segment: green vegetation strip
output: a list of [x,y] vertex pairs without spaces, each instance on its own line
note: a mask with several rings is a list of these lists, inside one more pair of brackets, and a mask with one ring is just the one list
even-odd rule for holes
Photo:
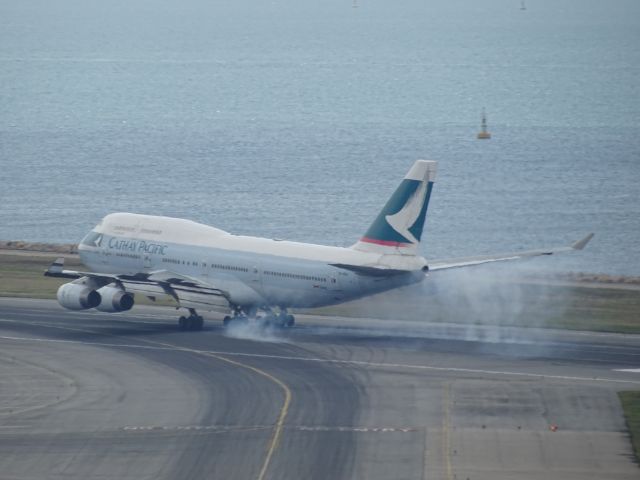
[[[307,311],[313,314],[320,315],[403,320],[425,322],[439,322],[486,325],[569,329],[625,333],[640,333],[640,288],[626,285],[582,285],[577,283],[555,284],[516,282],[491,283],[479,292],[469,292],[453,283],[454,288],[444,288],[435,275],[426,280],[423,285],[409,287],[392,291],[339,305]],[[0,296],[40,298],[54,298],[58,287],[69,280],[44,277],[43,272],[59,255],[55,253],[47,254],[6,254],[0,254]],[[85,270],[76,255],[65,258],[65,269]],[[147,301],[143,296],[137,295],[136,302],[176,306],[171,300]]]
[[[55,253],[39,254],[37,256],[0,254],[0,296],[11,297],[54,299],[59,286],[72,280],[47,277],[44,276],[44,271],[60,255]],[[154,302],[141,295],[136,295],[136,303],[141,304],[166,305],[175,306],[175,302],[167,297]],[[82,271],[87,269],[76,256],[65,257],[65,269]]]
[[[603,332],[640,334],[640,289],[584,286],[569,284],[564,285],[548,284],[509,284],[503,292],[495,291],[480,293],[451,292],[436,288],[432,293],[425,287],[408,287],[344,304],[316,309],[308,313],[335,316],[356,317],[470,324],[541,328],[552,328]],[[499,290],[501,285],[496,285],[494,290]]]
[[627,425],[630,435],[635,457],[637,462],[640,462],[640,391],[624,391],[618,393],[622,404]]

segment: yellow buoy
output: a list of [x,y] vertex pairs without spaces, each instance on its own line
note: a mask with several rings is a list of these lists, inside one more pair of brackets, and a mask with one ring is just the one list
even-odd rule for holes
[[487,126],[486,117],[484,109],[483,110],[482,115],[481,132],[478,133],[477,136],[478,139],[491,139],[491,135],[489,131],[488,133]]

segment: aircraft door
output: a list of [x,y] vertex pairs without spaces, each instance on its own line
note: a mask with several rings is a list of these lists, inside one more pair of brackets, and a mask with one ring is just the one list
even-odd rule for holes
[[261,263],[257,262],[250,267],[250,281],[249,285],[257,292],[261,295],[264,295],[262,279],[262,267]]
[[101,245],[99,249],[99,253],[98,254],[100,258],[101,263],[105,265],[109,264],[111,253],[106,247],[105,245]]
[[201,270],[200,268],[200,272],[201,276],[206,277],[208,277],[209,268],[208,264],[206,260],[204,260],[200,262]]
[[260,265],[256,264],[255,264],[250,268],[251,274],[251,283],[254,288],[260,288],[261,286],[261,272]]
[[343,276],[343,272],[335,271],[331,271],[328,277],[328,289],[333,295],[337,299],[341,297],[344,292],[344,285],[345,279]]
[[335,299],[343,299],[351,297],[357,289],[357,280],[355,275],[349,272],[339,271],[332,271],[329,277],[329,289]]

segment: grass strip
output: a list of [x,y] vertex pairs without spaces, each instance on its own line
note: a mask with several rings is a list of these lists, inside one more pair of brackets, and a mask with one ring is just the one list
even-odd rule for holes
[[[53,252],[51,254],[34,256],[0,254],[0,297],[10,297],[55,299],[58,288],[63,284],[72,281],[68,279],[45,277],[44,272],[49,265],[61,255]],[[176,305],[174,301],[168,297],[152,301],[141,295],[136,295],[135,300],[137,304],[172,306]],[[65,262],[65,269],[84,271],[88,270],[77,257],[66,257]]]
[[[510,284],[496,283],[477,293],[438,286],[437,282],[428,278],[424,285],[408,287],[325,308],[313,309],[306,312],[318,315],[377,318],[416,321],[458,323],[469,325],[486,325],[567,329],[640,334],[640,293],[638,289],[584,286],[572,284],[562,285],[535,283]],[[22,255],[0,254],[0,296],[54,299],[59,286],[69,280],[44,277],[43,272],[59,254]],[[153,302],[140,295],[136,295],[136,303],[176,306],[172,300],[163,299]],[[78,257],[66,257],[65,264],[66,269],[85,270]]]

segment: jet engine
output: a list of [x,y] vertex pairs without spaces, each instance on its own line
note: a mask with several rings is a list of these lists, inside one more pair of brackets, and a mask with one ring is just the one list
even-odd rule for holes
[[57,292],[57,298],[59,303],[64,307],[71,310],[83,310],[97,307],[101,302],[101,295],[95,290],[83,284],[75,283],[67,283],[60,286]]
[[108,285],[101,288],[97,291],[101,297],[101,302],[96,307],[97,310],[104,312],[120,312],[130,310],[134,304],[134,298],[132,294],[112,285]]

